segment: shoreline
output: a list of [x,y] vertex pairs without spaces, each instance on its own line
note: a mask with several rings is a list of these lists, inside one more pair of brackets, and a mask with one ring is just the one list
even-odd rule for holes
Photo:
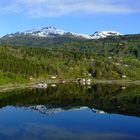
[[[110,85],[108,84],[112,85],[110,84],[115,85],[131,85],[129,84],[134,85],[140,85],[140,80],[95,80],[91,79],[91,85],[100,84],[106,84]],[[0,86],[0,92],[1,92],[17,89],[32,88],[36,87],[35,86],[35,83],[37,83],[37,81],[33,82],[25,83],[21,84],[17,83],[12,83],[1,85]],[[58,84],[59,82],[59,80],[49,80],[45,81],[47,84]],[[64,81],[66,81],[66,83],[76,83],[76,80],[74,79],[68,79]]]
[[112,84],[123,85],[121,84],[126,85],[132,84],[135,85],[140,85],[140,80],[94,80],[94,83],[99,84]]
[[26,83],[22,84],[16,83],[9,83],[11,84],[0,85],[0,93],[3,92],[12,90],[16,89],[20,89],[29,88],[33,87],[34,83]]

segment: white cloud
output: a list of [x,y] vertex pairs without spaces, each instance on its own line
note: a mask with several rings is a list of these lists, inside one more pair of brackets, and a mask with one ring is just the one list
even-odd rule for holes
[[33,17],[51,17],[55,16],[72,15],[78,14],[81,15],[86,14],[105,13],[103,12],[110,13],[129,13],[140,12],[140,1],[138,0],[129,0],[8,0],[6,3],[6,0],[5,0],[5,4],[3,1],[3,4],[0,4],[0,11],[11,12],[21,13],[29,15]]

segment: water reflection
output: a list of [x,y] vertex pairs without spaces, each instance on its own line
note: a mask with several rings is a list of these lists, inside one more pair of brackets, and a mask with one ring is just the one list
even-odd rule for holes
[[[21,130],[13,128],[9,129],[0,129],[0,133],[4,135],[0,137],[4,140],[6,140],[11,139],[11,135],[13,140],[49,140],[98,140],[96,139],[105,140],[139,140],[139,138],[138,136],[134,136],[129,134],[116,133],[106,132],[107,133],[103,132],[99,133],[100,132],[95,132],[93,133],[89,132],[81,133],[79,136],[79,133],[71,131],[66,130],[62,128],[56,127],[51,125],[47,125],[31,123],[30,124],[26,124]],[[24,133],[24,134],[22,133],[23,131]],[[19,137],[16,136],[18,135]]]
[[60,85],[55,87],[55,88],[50,85],[47,89],[30,89],[18,90],[10,92],[0,93],[0,139],[5,140],[92,140],[96,139],[105,140],[140,140],[140,135],[139,131],[140,129],[140,109],[139,111],[140,103],[140,93],[139,95],[140,88],[139,86],[131,87],[123,86],[103,85],[82,86],[76,85],[71,84],[69,85]]
[[80,109],[84,107],[87,107],[97,113],[106,113],[104,112],[112,113],[116,113],[130,115],[140,116],[140,86],[131,86],[123,88],[121,88],[125,86],[107,85],[95,85],[88,87],[90,86],[82,86],[71,84],[67,85],[60,85],[54,88],[50,86],[46,89],[34,89],[18,90],[11,92],[4,93],[0,93],[0,107],[3,107],[9,105],[23,107],[38,111],[41,113],[46,114],[52,114],[58,112],[66,111],[69,110]]

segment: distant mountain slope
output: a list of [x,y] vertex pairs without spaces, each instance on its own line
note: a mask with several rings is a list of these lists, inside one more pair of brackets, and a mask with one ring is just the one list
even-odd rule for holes
[[74,41],[78,41],[83,39],[71,37],[62,36],[64,37],[59,37],[59,36],[51,38],[53,37],[46,37],[48,38],[34,36],[26,35],[18,35],[16,36],[8,37],[4,37],[0,39],[0,43],[1,45],[16,46],[20,46],[35,47],[47,47],[52,46],[50,47],[54,46],[52,47],[56,46],[60,46],[61,44],[68,43]]

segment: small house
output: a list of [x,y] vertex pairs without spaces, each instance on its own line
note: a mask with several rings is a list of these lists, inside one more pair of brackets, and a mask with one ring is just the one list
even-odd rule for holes
[[45,83],[39,83],[35,86],[38,88],[47,88],[47,84]]

